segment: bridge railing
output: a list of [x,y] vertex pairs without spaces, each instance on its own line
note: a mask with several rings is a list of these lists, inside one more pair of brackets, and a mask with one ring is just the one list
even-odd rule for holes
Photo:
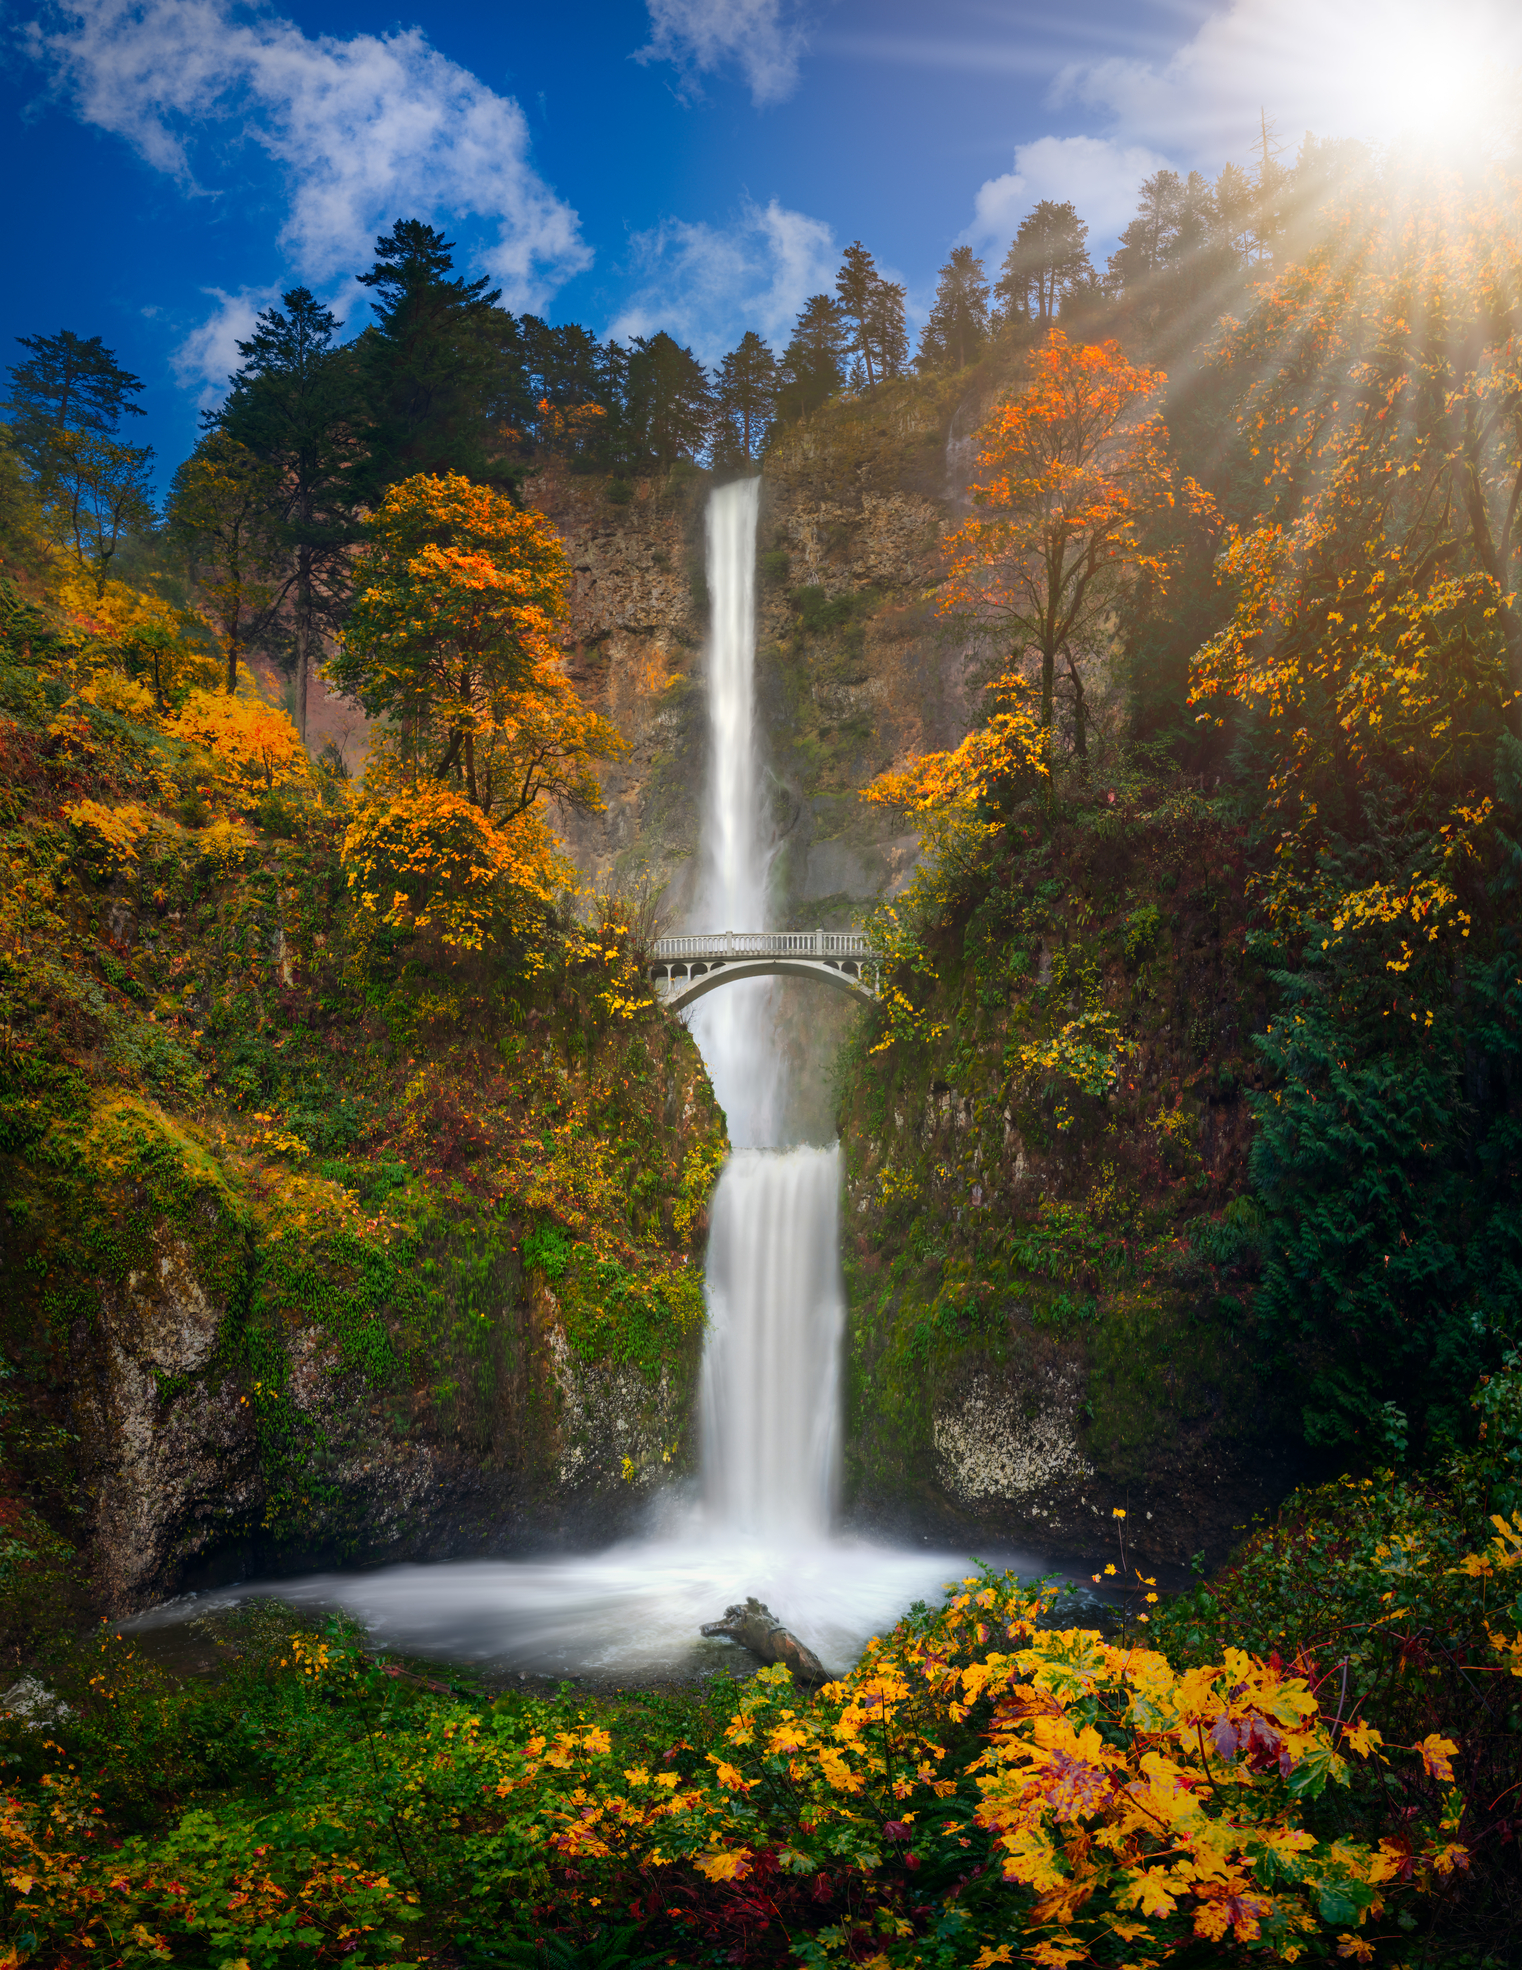
[[866,957],[872,954],[868,938],[860,931],[815,931],[728,931],[689,933],[657,939],[650,948],[650,957],[660,961],[684,961],[791,956],[823,958]]

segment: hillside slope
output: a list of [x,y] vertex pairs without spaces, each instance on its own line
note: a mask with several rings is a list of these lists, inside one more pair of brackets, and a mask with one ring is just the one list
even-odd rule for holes
[[701,1257],[707,1195],[723,1152],[723,1126],[691,1040],[652,1007],[617,1010],[600,950],[571,938],[536,978],[426,945],[359,947],[338,857],[349,807],[345,784],[317,774],[282,792],[243,782],[147,716],[121,650],[7,583],[0,695],[0,779],[9,866],[0,983],[4,1011],[0,1146],[8,1483],[84,1561],[88,1595],[121,1610],[196,1578],[328,1558],[434,1556],[618,1526],[654,1480],[690,1463],[690,1399],[702,1328]]

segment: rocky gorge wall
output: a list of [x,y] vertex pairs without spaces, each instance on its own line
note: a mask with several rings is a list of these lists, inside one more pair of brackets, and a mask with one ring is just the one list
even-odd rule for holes
[[[787,435],[766,457],[758,538],[757,691],[774,840],[773,911],[777,927],[837,927],[903,886],[918,854],[916,838],[856,798],[861,786],[894,760],[959,740],[969,718],[968,652],[945,638],[924,593],[939,580],[941,539],[958,506],[946,493],[946,430],[955,402],[929,387],[907,386],[837,410]],[[701,805],[706,769],[704,516],[710,476],[680,466],[665,480],[610,483],[633,496],[615,503],[604,480],[574,475],[557,464],[529,481],[526,494],[561,530],[574,568],[570,669],[579,688],[626,735],[632,753],[603,776],[607,813],[566,818],[577,864],[593,879],[652,880],[674,925],[686,922],[695,900]]]

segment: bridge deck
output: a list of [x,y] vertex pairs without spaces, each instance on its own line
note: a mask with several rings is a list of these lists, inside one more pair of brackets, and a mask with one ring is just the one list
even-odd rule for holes
[[731,931],[690,933],[658,939],[651,948],[651,958],[664,961],[787,956],[804,957],[869,957],[871,950],[868,938],[859,931],[831,931],[819,930],[798,932],[774,931]]
[[879,965],[867,937],[861,931],[816,931],[732,931],[687,933],[659,939],[651,947],[648,976],[662,1002],[674,1009],[698,999],[722,985],[745,978],[772,976],[809,976],[862,997],[876,997]]

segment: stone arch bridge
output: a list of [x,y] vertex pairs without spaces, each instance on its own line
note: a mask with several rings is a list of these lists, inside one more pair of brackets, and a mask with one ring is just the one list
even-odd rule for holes
[[647,974],[659,1002],[674,1011],[725,985],[748,977],[805,976],[864,999],[876,999],[879,988],[879,962],[865,935],[858,931],[819,931],[734,931],[695,933],[661,938],[651,948]]

